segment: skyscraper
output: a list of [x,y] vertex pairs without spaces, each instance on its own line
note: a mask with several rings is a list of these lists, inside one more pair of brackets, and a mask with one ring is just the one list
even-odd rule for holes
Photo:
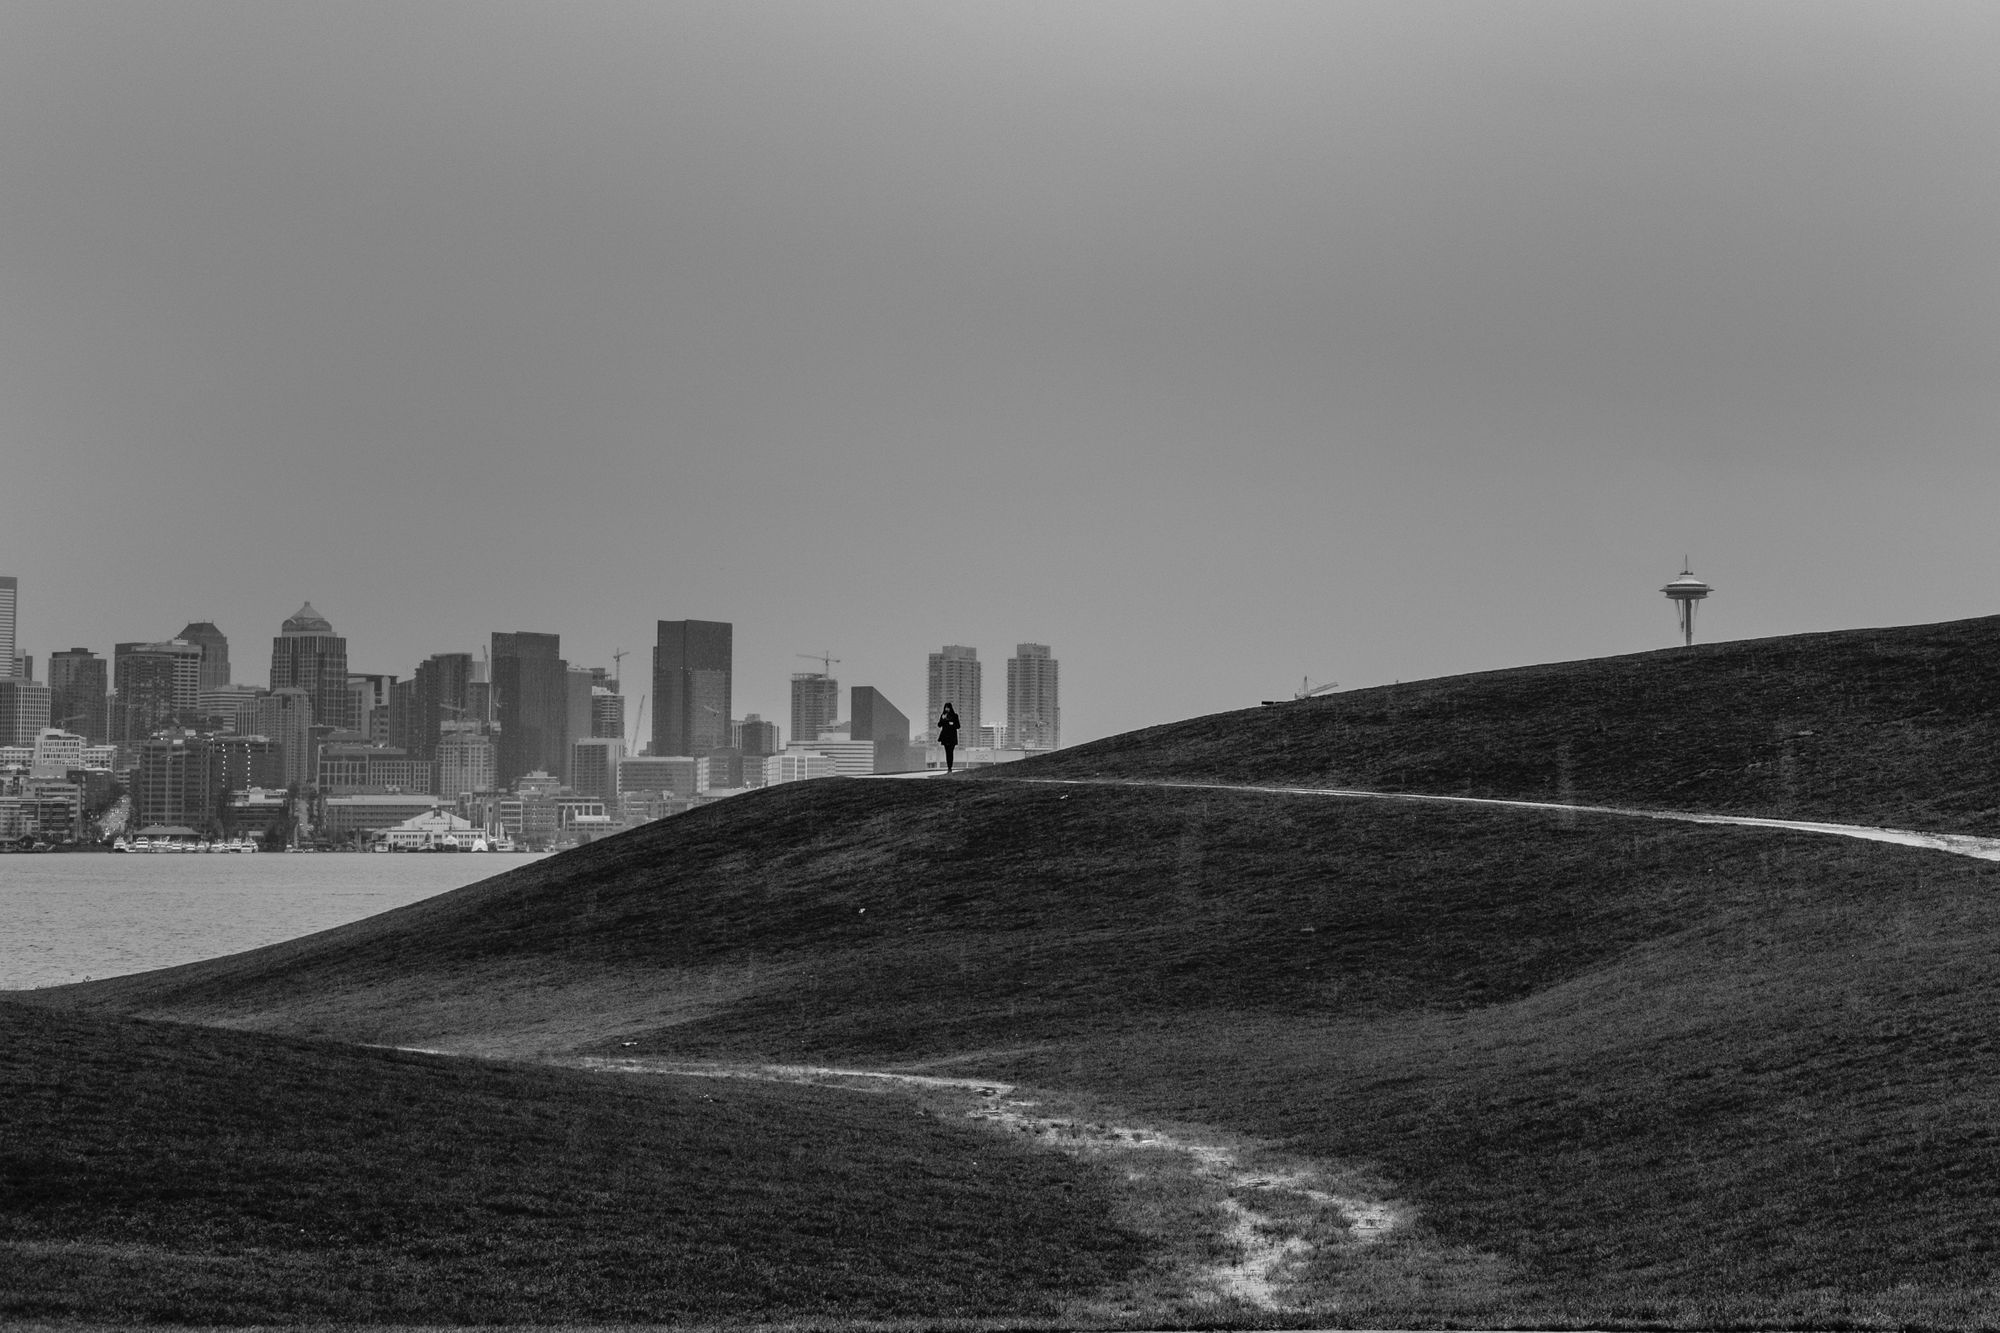
[[821,733],[838,719],[839,687],[836,679],[825,673],[793,673],[791,680],[791,733],[794,745],[816,741]]
[[196,645],[203,649],[200,669],[199,690],[206,691],[231,683],[231,677],[227,639],[212,622],[192,622],[174,637]]
[[312,701],[315,724],[342,731],[354,731],[360,722],[353,715],[353,700],[347,689],[348,668],[346,642],[308,602],[282,624],[280,635],[273,639],[270,689],[296,688],[306,690]]
[[197,645],[176,640],[160,642],[127,642],[114,645],[113,674],[118,699],[110,739],[121,745],[136,747],[155,732],[188,720],[197,712],[202,651]]
[[653,704],[652,753],[656,756],[702,756],[715,749],[728,748],[732,698],[733,625],[729,622],[657,621],[657,638],[653,660]]
[[1007,746],[1011,748],[1040,749],[1059,749],[1058,662],[1051,657],[1049,645],[1021,643],[1007,665]]
[[961,645],[945,645],[941,651],[928,656],[927,714],[921,733],[927,737],[935,734],[936,722],[945,702],[952,702],[960,719],[962,744],[970,744],[978,735],[981,724],[982,670],[974,648]]
[[403,738],[401,742],[413,758],[434,759],[436,748],[449,724],[480,720],[473,717],[470,692],[475,664],[470,653],[437,653],[416,667],[412,689],[408,695],[409,716],[403,720]]
[[560,635],[534,632],[493,633],[491,664],[494,707],[499,734],[496,749],[496,774],[499,785],[506,788],[522,775],[538,770],[557,775],[566,768],[567,664],[560,657]]
[[589,735],[593,738],[624,739],[624,697],[614,689],[602,686],[593,686],[591,703],[591,727]]
[[0,576],[0,676],[9,676],[15,673],[15,659],[17,651],[17,622],[18,578],[14,576]]
[[110,739],[107,696],[109,683],[106,662],[87,649],[79,647],[49,655],[48,682],[52,695],[52,724],[81,734],[92,744],[104,744]]
[[752,713],[740,721],[733,721],[731,725],[731,746],[745,756],[768,756],[781,750],[778,724],[763,720],[759,714]]

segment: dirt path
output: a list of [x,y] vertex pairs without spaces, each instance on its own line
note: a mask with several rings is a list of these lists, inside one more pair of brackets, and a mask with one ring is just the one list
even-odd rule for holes
[[898,1090],[915,1095],[936,1114],[957,1114],[992,1132],[1025,1138],[1039,1147],[1101,1162],[1111,1168],[1124,1193],[1125,1221],[1152,1236],[1169,1258],[1134,1289],[1114,1294],[1095,1315],[1195,1313],[1229,1302],[1264,1311],[1298,1312],[1331,1308],[1326,1291],[1308,1292],[1302,1282],[1307,1261],[1332,1250],[1349,1254],[1376,1244],[1409,1224],[1410,1209],[1385,1199],[1365,1178],[1318,1163],[1276,1156],[1245,1140],[1207,1129],[1164,1130],[1114,1123],[1040,1093],[1031,1098],[1009,1083],[878,1070],[807,1066],[584,1057],[563,1063],[600,1072],[782,1081],[872,1091]]
[[1906,830],[1832,822],[1783,820],[1762,817],[1489,798],[1375,791],[1362,789],[1292,787],[1165,780],[1009,778],[1004,781],[1050,785],[1085,786],[1121,786],[1262,793],[1275,795],[1439,803],[1558,812],[1579,815],[1611,815],[1707,824],[1749,826],[1831,835],[1924,848],[1983,860],[2000,861],[2000,838]]

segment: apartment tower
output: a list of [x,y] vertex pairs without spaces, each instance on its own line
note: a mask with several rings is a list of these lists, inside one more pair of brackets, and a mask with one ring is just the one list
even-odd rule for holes
[[725,622],[659,620],[653,659],[653,716],[651,738],[653,756],[701,756],[729,746],[732,696],[733,624]]
[[975,648],[961,645],[945,645],[941,652],[928,654],[927,714],[920,732],[927,738],[935,735],[937,719],[945,702],[952,703],[960,720],[962,745],[974,744],[981,726],[982,674]]
[[1007,663],[1007,719],[1006,744],[1009,748],[1042,750],[1059,748],[1058,665],[1045,644],[1021,643]]

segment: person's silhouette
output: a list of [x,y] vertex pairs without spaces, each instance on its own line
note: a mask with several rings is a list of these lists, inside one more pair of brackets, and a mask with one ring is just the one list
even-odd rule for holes
[[954,752],[960,728],[959,718],[951,702],[946,701],[937,722],[937,740],[944,750],[948,774],[954,770]]

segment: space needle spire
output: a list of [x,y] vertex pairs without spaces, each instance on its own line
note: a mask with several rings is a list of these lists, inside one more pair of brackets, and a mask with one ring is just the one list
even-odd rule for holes
[[1691,646],[1697,604],[1713,590],[1711,586],[1693,576],[1689,563],[1684,555],[1684,567],[1679,578],[1663,587],[1661,591],[1675,603],[1679,627],[1683,634],[1685,646]]

